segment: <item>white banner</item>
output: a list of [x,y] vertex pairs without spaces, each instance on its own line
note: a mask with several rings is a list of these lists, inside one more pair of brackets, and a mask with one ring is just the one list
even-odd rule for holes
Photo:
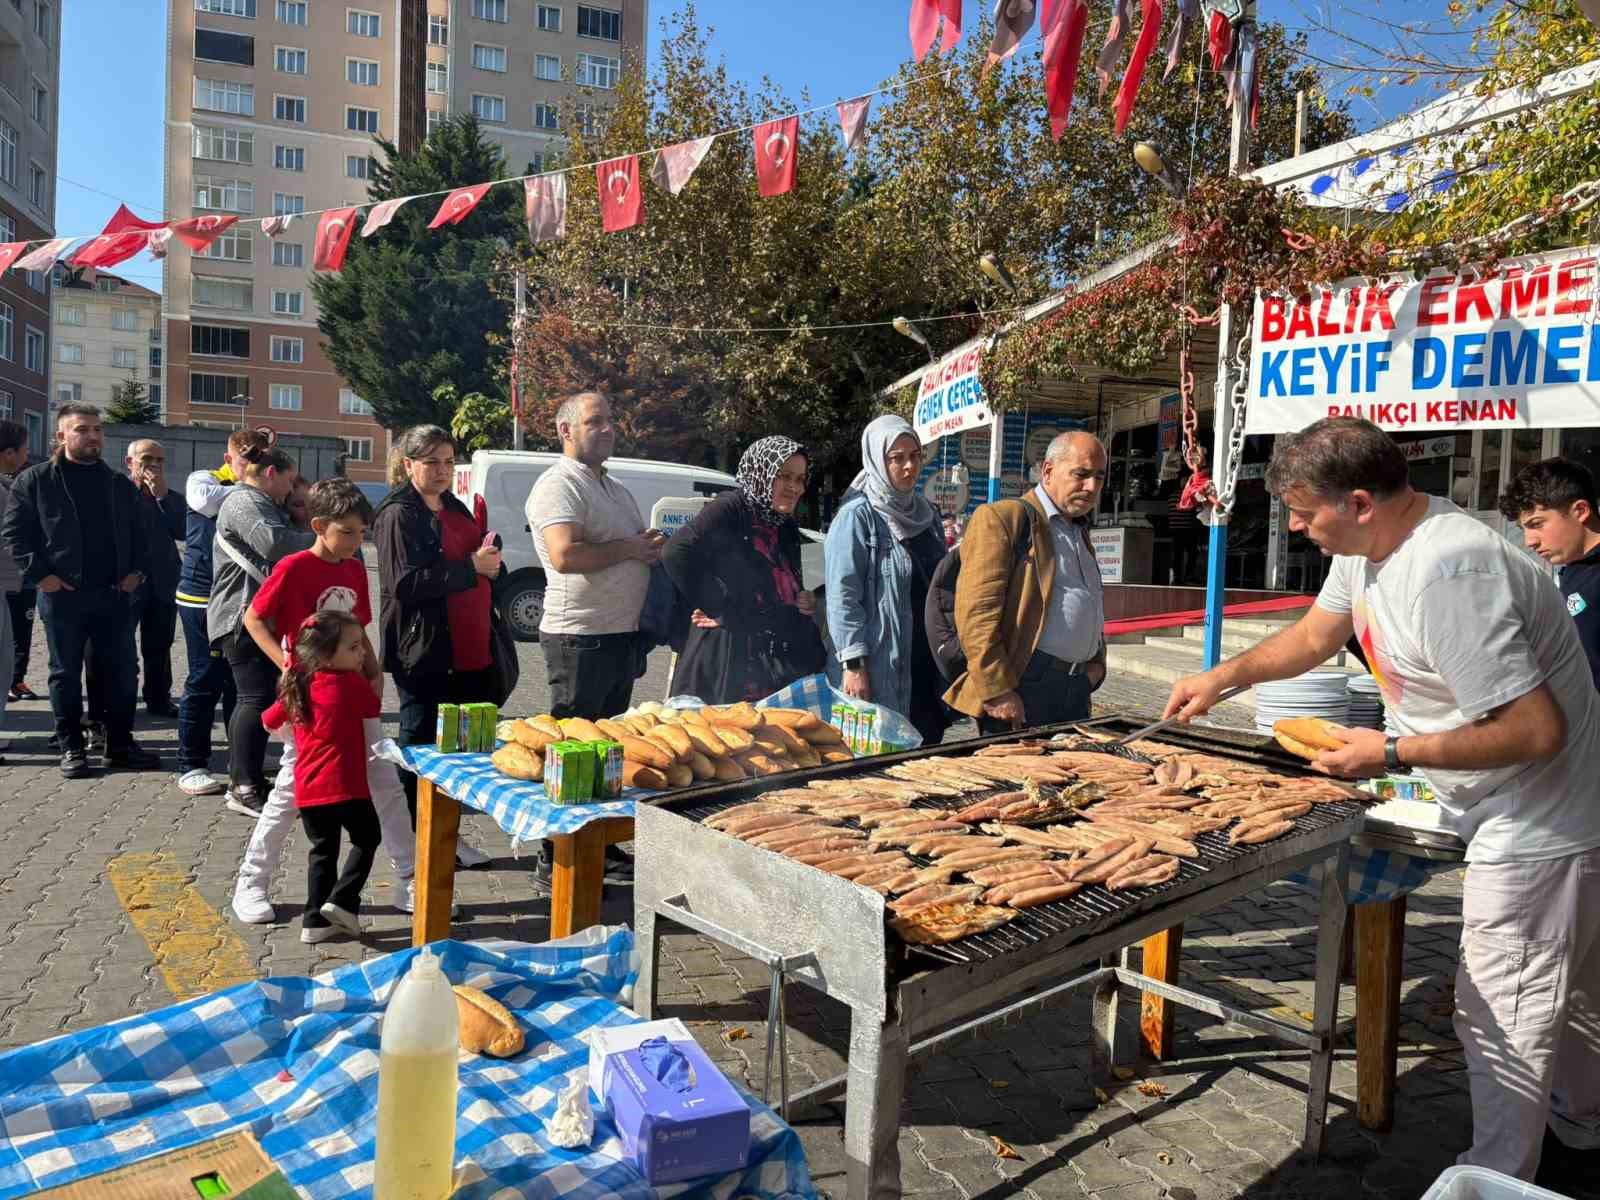
[[1504,262],[1487,280],[1440,270],[1419,282],[1403,276],[1374,283],[1360,278],[1314,292],[1306,304],[1285,296],[1257,296],[1254,308],[1246,430],[1252,434],[1293,432],[1325,416],[1361,416],[1391,431],[1600,426],[1600,338],[1595,335],[1597,251],[1590,246]]
[[922,376],[912,422],[921,441],[926,445],[943,436],[992,424],[993,417],[978,377],[982,354],[981,345],[953,353],[929,366]]

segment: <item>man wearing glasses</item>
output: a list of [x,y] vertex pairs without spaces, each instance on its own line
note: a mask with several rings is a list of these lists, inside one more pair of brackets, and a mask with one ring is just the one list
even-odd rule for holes
[[188,508],[183,497],[169,487],[165,476],[166,454],[161,442],[145,438],[130,445],[126,460],[127,472],[138,490],[151,525],[150,577],[134,596],[140,650],[144,667],[143,699],[149,715],[166,720],[178,715],[172,697],[172,649],[177,625],[177,592],[181,561],[177,546],[185,537]]

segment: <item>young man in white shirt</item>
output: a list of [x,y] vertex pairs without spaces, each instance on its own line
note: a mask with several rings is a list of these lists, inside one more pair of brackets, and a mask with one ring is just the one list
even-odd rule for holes
[[1473,1144],[1458,1160],[1531,1181],[1539,1168],[1546,1127],[1562,1146],[1592,1159],[1600,1149],[1600,807],[1594,792],[1600,773],[1600,697],[1560,594],[1527,555],[1449,502],[1412,491],[1404,457],[1393,441],[1374,425],[1354,418],[1330,418],[1279,441],[1266,481],[1290,508],[1292,529],[1304,532],[1334,561],[1317,602],[1298,623],[1237,658],[1175,684],[1165,712],[1189,718],[1206,712],[1225,688],[1296,676],[1326,661],[1355,631],[1401,736],[1351,728],[1343,749],[1321,753],[1314,766],[1329,774],[1361,779],[1413,767],[1430,781],[1451,826],[1468,844],[1455,1024],[1467,1058],[1474,1117]]

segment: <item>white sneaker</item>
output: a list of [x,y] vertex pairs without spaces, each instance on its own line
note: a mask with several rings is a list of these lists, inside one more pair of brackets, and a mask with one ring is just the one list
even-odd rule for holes
[[339,928],[332,924],[324,926],[302,927],[299,940],[306,944],[317,944],[332,938],[342,932]]
[[327,902],[321,906],[321,914],[336,927],[352,937],[360,939],[365,932],[365,925],[356,915],[331,902]]
[[240,921],[250,924],[275,924],[275,910],[266,893],[257,889],[236,887],[231,906],[235,915]]
[[185,772],[178,780],[178,788],[189,796],[202,796],[222,793],[226,787],[226,781],[213,775],[203,767]]
[[458,840],[458,845],[456,853],[456,863],[459,868],[469,869],[485,865],[492,861],[491,857],[462,840]]
[[[407,881],[403,896],[396,906],[401,912],[413,916],[415,912],[415,883],[413,879]],[[461,916],[461,909],[459,903],[452,903],[451,920],[458,920]]]

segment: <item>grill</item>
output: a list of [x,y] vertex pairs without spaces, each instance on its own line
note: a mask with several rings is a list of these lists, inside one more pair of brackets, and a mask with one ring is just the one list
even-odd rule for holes
[[[1095,884],[1066,899],[1025,910],[1004,926],[939,946],[905,944],[888,926],[884,896],[705,827],[707,818],[777,787],[878,772],[893,763],[934,756],[963,757],[985,745],[1072,731],[1070,726],[980,739],[730,785],[709,785],[672,794],[638,812],[635,927],[644,953],[635,1005],[648,1015],[652,1010],[660,918],[694,929],[765,963],[774,978],[769,1014],[777,1036],[769,1038],[769,1080],[775,1041],[782,1080],[780,1103],[811,1103],[845,1091],[849,1196],[898,1196],[899,1168],[895,1133],[906,1062],[956,1036],[1043,1006],[1076,988],[1095,992],[1094,1058],[1105,1074],[1117,1056],[1119,1004],[1142,989],[1203,1010],[1311,1051],[1313,1066],[1307,1104],[1306,1149],[1320,1151],[1327,1092],[1349,839],[1360,829],[1362,808],[1356,801],[1316,805],[1286,836],[1259,846],[1232,846],[1223,832],[1198,835],[1195,859],[1181,859],[1178,876],[1162,885],[1115,893]],[[1147,978],[1129,969],[1126,948],[1155,933],[1320,862],[1335,869],[1324,871],[1316,997],[1312,1032],[1233,1009],[1201,994]],[[802,982],[844,1002],[853,1010],[848,1074],[789,1098],[782,1040],[782,990],[787,981]],[[1305,774],[1302,764],[1263,746],[1262,739],[1207,731],[1161,735],[1163,742],[1293,774]],[[914,807],[938,811],[964,805],[991,793],[973,793],[958,799],[918,800]],[[1111,732],[1132,732],[1137,722],[1115,718],[1088,723]],[[1130,750],[1106,749],[1148,763]]]

